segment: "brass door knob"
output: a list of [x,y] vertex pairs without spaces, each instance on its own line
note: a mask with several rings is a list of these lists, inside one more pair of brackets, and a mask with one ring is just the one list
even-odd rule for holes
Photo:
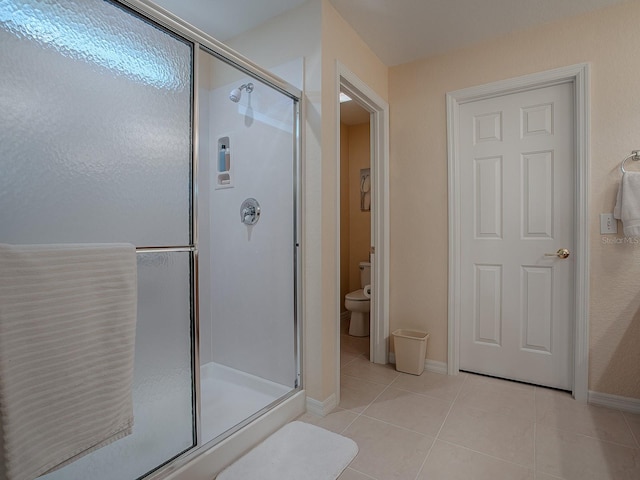
[[558,252],[552,253],[546,253],[543,255],[548,256],[556,256],[562,259],[565,259],[570,256],[570,252],[567,248],[562,248],[557,251]]

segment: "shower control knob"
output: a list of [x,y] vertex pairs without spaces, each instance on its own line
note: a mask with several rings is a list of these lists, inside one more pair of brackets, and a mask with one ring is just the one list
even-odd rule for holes
[[240,211],[240,218],[242,223],[246,225],[255,225],[259,219],[260,214],[261,212],[259,203],[253,198],[248,198],[241,204]]

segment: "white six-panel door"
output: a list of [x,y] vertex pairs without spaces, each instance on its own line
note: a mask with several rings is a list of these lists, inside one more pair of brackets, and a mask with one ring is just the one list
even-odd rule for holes
[[572,348],[574,286],[572,257],[545,256],[564,248],[573,251],[574,213],[574,129],[573,84],[565,83],[558,85],[461,104],[459,112],[460,156],[461,282],[460,369],[569,390],[572,385]]

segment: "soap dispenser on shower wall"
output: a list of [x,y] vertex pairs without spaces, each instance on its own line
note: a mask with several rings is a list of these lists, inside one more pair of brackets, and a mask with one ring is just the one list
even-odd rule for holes
[[222,144],[219,152],[218,167],[218,171],[221,172],[227,171],[227,154],[228,156],[226,145]]

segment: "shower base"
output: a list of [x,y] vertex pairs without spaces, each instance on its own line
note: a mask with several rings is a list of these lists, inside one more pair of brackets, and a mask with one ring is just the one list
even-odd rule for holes
[[292,387],[276,383],[217,363],[213,362],[201,366],[201,414],[202,444],[207,443],[291,391]]

